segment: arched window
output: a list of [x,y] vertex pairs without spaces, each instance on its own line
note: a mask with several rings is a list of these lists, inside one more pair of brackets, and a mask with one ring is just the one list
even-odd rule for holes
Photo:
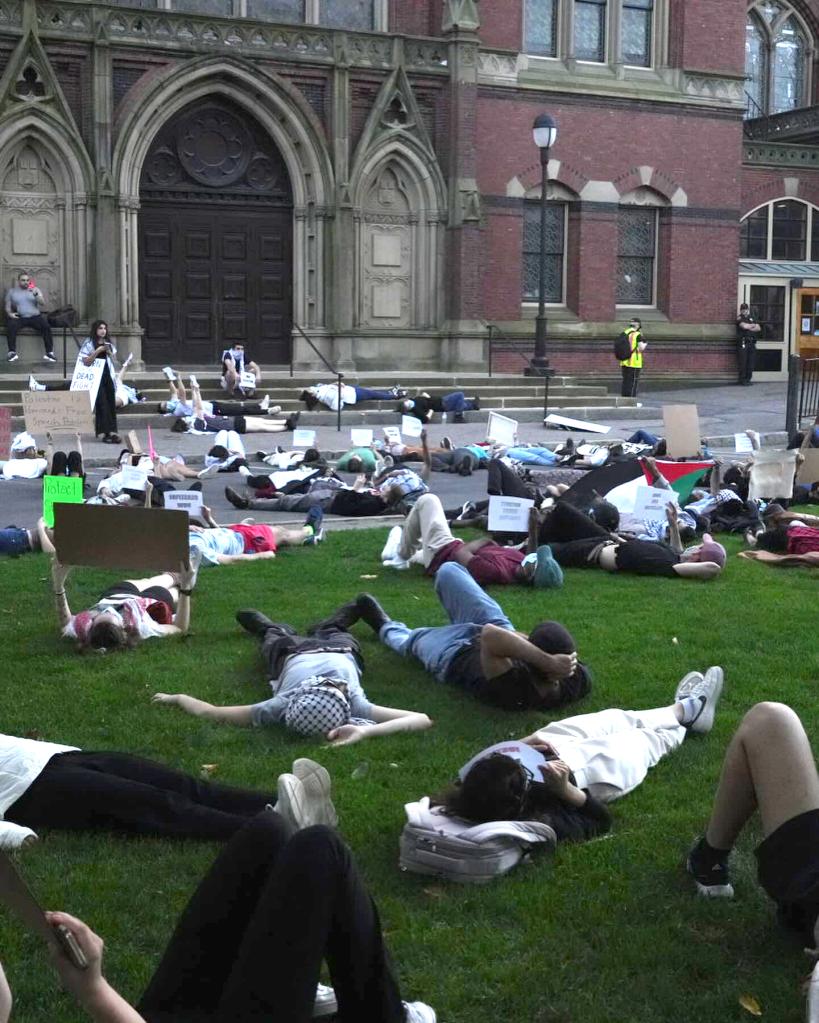
[[539,277],[542,254],[546,280],[545,300],[550,304],[564,303],[566,263],[567,226],[569,203],[577,199],[577,195],[557,182],[551,180],[548,184],[546,215],[546,231],[541,254],[541,219],[540,186],[530,189],[524,198],[522,251],[523,261],[523,302],[536,302],[539,298]]
[[799,200],[782,198],[759,207],[744,218],[741,223],[740,244],[740,257],[744,259],[798,261],[819,260],[819,208]]
[[748,11],[746,26],[746,91],[748,96],[747,115],[752,118],[766,113],[773,114],[803,106],[808,102],[808,74],[811,46],[808,35],[793,8],[782,0],[757,0]]

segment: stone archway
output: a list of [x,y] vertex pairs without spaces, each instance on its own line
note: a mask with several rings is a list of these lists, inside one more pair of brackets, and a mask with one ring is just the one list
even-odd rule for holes
[[293,203],[289,175],[277,147],[255,119],[224,97],[207,97],[185,107],[166,122],[154,138],[143,165],[140,184],[139,239],[139,301],[141,322],[144,329],[143,356],[149,362],[213,362],[231,342],[242,342],[256,361],[281,365],[290,359],[291,332]]

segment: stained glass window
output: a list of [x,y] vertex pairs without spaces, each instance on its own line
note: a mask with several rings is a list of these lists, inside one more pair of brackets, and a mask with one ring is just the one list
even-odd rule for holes
[[[546,272],[546,301],[552,303],[563,302],[563,265],[564,261],[566,204],[550,202],[546,207],[547,218],[544,251],[544,264]],[[523,244],[523,300],[528,301],[539,301],[540,233],[540,201],[527,201],[524,205]]]
[[606,0],[574,0],[574,55],[577,59],[596,62],[604,62],[606,55]]
[[358,30],[372,30],[374,26],[374,0],[319,0],[319,23],[329,27],[344,28]]
[[805,39],[795,19],[791,16],[781,25],[774,40],[772,93],[771,97],[770,112],[775,113],[801,106],[804,101],[805,57],[806,44]]
[[623,0],[621,28],[621,51],[622,59],[627,65],[646,67],[650,66],[652,61],[652,28],[653,0]]
[[747,217],[742,221],[740,231],[740,257],[750,259],[768,259],[768,206],[764,206]]
[[305,18],[305,0],[247,0],[247,17],[263,20],[278,21],[289,23],[296,23],[303,22]]
[[557,56],[557,16],[558,0],[526,0],[525,11],[525,51],[529,54],[545,56]]
[[804,260],[806,256],[807,206],[803,203],[792,200],[782,200],[773,204],[771,259],[778,260]]
[[655,207],[624,207],[619,208],[618,219],[617,301],[618,305],[652,305],[654,300],[654,268],[656,249],[656,233],[657,211]]

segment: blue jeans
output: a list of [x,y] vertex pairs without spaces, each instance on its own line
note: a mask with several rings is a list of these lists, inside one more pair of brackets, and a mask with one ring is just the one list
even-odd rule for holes
[[392,620],[384,624],[378,634],[381,642],[403,656],[414,656],[440,681],[444,681],[449,665],[457,653],[479,636],[483,625],[490,623],[512,631],[514,626],[496,602],[479,586],[462,565],[447,561],[438,571],[435,578],[435,591],[452,624],[446,626],[411,629],[402,622]]
[[12,556],[16,556],[30,551],[31,549],[27,530],[14,526],[10,526],[5,528],[0,529],[0,554],[6,554]]
[[533,447],[512,447],[507,450],[508,457],[526,464],[546,466],[553,465],[559,461],[561,458],[548,448],[532,446]]
[[354,388],[356,398],[356,402],[375,400],[396,400],[396,394],[393,389],[375,389],[356,386]]
[[653,434],[643,429],[638,429],[628,438],[627,443],[656,445],[660,438]]
[[443,411],[449,413],[460,413],[466,411],[474,410],[474,402],[466,398],[463,391],[456,391],[445,395],[441,398]]

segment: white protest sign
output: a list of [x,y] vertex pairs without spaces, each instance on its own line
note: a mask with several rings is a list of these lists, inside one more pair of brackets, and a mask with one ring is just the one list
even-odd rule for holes
[[679,504],[676,491],[647,486],[640,486],[636,491],[633,514],[635,519],[645,522],[654,521],[664,521],[666,517],[666,506],[670,503]]
[[513,446],[516,442],[517,437],[518,421],[494,412],[489,412],[487,427],[486,437],[503,446]]
[[254,390],[256,387],[256,378],[253,372],[243,371],[240,376],[240,385],[242,389],[249,390]]
[[310,447],[314,446],[315,438],[315,430],[303,429],[297,429],[293,431],[293,447]]
[[488,521],[488,532],[504,532],[527,533],[529,526],[529,513],[534,504],[534,500],[493,495],[489,498]]
[[164,495],[164,507],[167,509],[185,511],[191,516],[201,516],[203,505],[203,496],[201,492],[197,491],[166,491]]
[[95,359],[91,365],[87,366],[83,363],[82,358],[78,357],[74,370],[69,390],[76,391],[88,391],[91,407],[95,404],[105,365],[105,359]]
[[399,428],[394,426],[388,426],[383,428],[383,432],[386,440],[391,444],[401,444],[401,432]]
[[418,419],[412,416],[403,415],[401,423],[401,433],[408,437],[420,437],[423,430],[423,423]]
[[544,425],[548,424],[557,427],[565,427],[566,429],[603,434],[609,433],[611,428],[607,426],[602,425],[562,416],[555,413],[549,413],[544,420]]
[[122,483],[123,490],[144,491],[147,483],[148,471],[134,466],[124,466],[121,471]]
[[734,433],[735,443],[735,453],[753,453],[754,449],[751,439],[744,431],[743,433]]
[[351,441],[354,447],[369,447],[372,443],[373,437],[373,433],[372,429],[354,428],[351,431]]

